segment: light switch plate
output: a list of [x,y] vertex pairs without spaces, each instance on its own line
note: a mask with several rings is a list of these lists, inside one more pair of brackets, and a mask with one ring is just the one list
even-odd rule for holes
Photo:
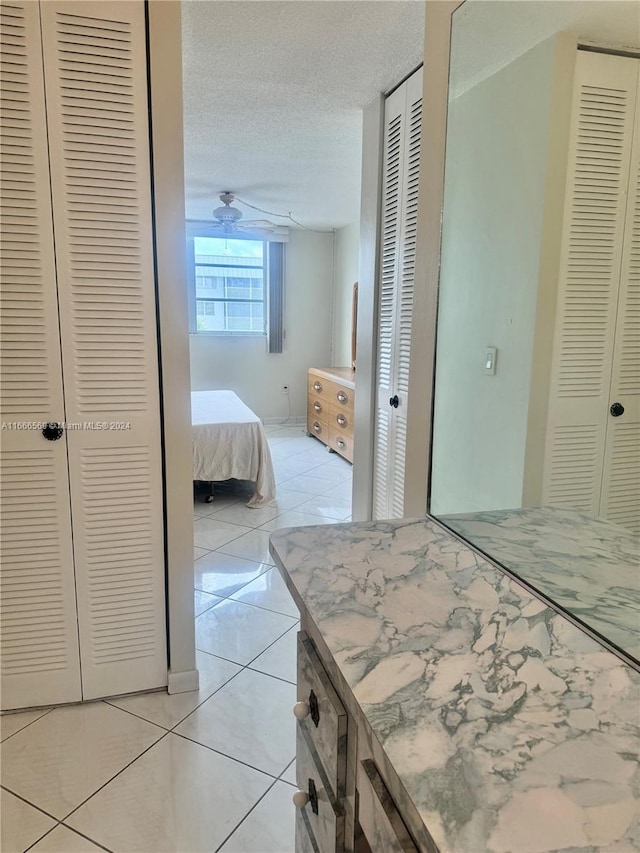
[[498,350],[494,347],[487,347],[485,353],[484,368],[484,372],[489,375],[495,375],[496,371]]

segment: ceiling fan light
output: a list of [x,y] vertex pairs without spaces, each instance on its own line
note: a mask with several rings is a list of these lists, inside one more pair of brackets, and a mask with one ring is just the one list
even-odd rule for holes
[[242,218],[242,214],[240,210],[229,205],[225,205],[215,209],[213,212],[213,217],[222,224],[235,224],[238,220]]

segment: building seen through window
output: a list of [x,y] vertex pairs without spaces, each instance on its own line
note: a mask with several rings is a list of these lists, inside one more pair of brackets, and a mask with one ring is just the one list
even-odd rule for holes
[[194,246],[196,314],[196,331],[211,332],[232,332],[264,334],[266,330],[265,295],[266,274],[265,270],[266,258],[265,244],[258,240],[195,236],[193,240]]

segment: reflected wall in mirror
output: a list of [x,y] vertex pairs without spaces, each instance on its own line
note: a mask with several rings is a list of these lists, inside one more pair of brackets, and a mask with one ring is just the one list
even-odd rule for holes
[[430,512],[628,655],[640,659],[640,425],[640,4],[633,0],[618,2],[467,0],[453,15],[435,391]]

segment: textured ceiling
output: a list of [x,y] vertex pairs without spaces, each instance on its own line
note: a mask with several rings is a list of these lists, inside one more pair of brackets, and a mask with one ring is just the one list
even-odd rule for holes
[[[303,224],[317,228],[339,227],[359,218],[361,110],[381,92],[387,92],[422,61],[424,6],[419,0],[225,0],[186,0],[183,4],[183,57],[187,217],[210,219],[220,191],[229,190],[249,202],[272,211],[289,212]],[[281,225],[287,222],[252,211],[238,204],[247,218],[270,218]]]

